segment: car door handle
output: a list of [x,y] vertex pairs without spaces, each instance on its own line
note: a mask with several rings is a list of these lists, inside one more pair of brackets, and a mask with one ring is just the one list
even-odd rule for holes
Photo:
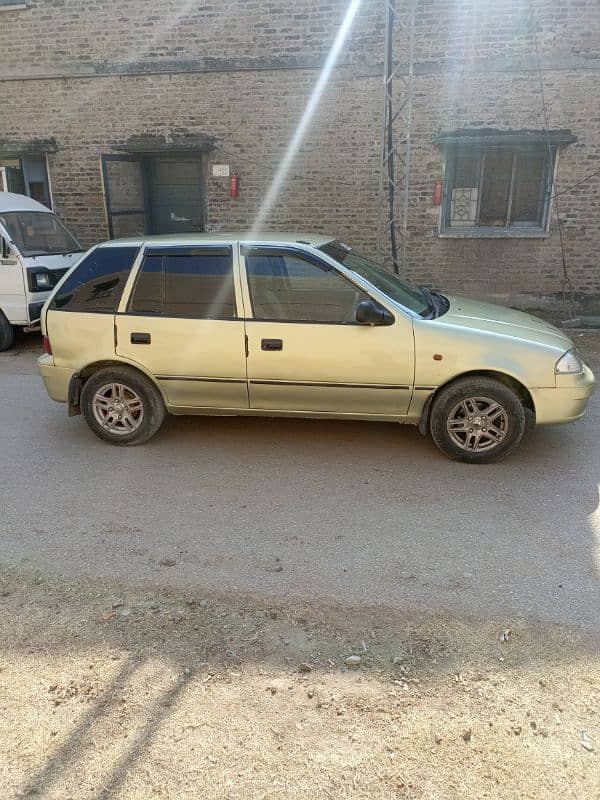
[[283,341],[280,339],[261,339],[261,349],[264,351],[281,351],[283,348]]
[[132,332],[131,335],[130,340],[132,344],[151,344],[151,334],[143,332]]

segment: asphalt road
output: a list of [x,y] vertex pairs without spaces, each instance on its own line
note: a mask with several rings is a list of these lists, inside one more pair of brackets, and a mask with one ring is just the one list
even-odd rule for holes
[[39,570],[68,577],[85,576],[188,589],[200,595],[214,589],[333,602],[500,618],[521,616],[600,630],[600,521],[599,498],[600,454],[600,395],[594,396],[588,417],[574,425],[538,430],[519,453],[499,465],[480,467],[450,463],[412,428],[393,424],[224,418],[170,418],[156,438],[144,447],[116,448],[97,440],[80,417],[68,419],[65,407],[50,401],[36,372],[37,339],[19,352],[0,355],[0,561],[25,570]]

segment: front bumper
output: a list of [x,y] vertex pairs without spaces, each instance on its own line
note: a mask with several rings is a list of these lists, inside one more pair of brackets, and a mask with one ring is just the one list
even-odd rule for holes
[[28,303],[28,315],[30,324],[39,323],[42,309],[44,305],[45,301],[39,302]]
[[58,367],[53,364],[53,357],[49,355],[43,355],[38,360],[38,368],[49,396],[55,401],[67,404],[68,400],[69,384],[74,373],[74,370],[68,368]]
[[536,424],[559,424],[576,421],[586,413],[587,404],[596,384],[594,374],[585,363],[583,372],[576,375],[556,375],[556,388],[530,389],[535,406],[536,418]]

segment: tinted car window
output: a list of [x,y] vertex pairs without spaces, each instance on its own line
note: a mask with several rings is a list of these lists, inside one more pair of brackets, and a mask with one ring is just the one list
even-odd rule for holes
[[315,262],[293,253],[273,252],[248,249],[245,253],[246,268],[255,318],[260,319],[295,322],[354,323],[356,307],[359,302],[369,297],[327,264]]
[[134,313],[159,314],[171,317],[185,317],[201,319],[228,319],[236,317],[232,256],[229,248],[210,249],[206,248],[201,250],[156,253],[151,250],[145,258],[130,301],[129,310]]
[[112,313],[116,312],[125,284],[139,249],[138,247],[98,247],[84,259],[62,285],[50,304],[50,309],[80,312]]
[[389,297],[421,315],[428,310],[428,302],[422,290],[406,282],[375,263],[355,252],[351,247],[338,241],[332,241],[320,248],[324,252],[335,260],[364,278]]
[[141,266],[129,304],[128,310],[135,313],[146,314],[163,314],[164,308],[164,284],[163,257],[159,255],[146,255]]

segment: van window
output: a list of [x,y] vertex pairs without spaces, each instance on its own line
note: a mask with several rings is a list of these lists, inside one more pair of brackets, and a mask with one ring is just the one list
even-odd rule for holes
[[44,212],[14,211],[0,214],[0,220],[23,257],[64,254],[81,251],[82,249],[77,242],[52,212]]
[[121,298],[124,286],[139,250],[135,245],[130,247],[98,247],[81,261],[55,294],[49,309],[80,312],[115,313]]
[[183,248],[174,248],[162,250],[148,250],[136,282],[129,306],[129,312],[143,314],[158,314],[169,317],[183,317],[199,319],[231,319],[236,317],[235,295],[233,276],[232,254],[230,248],[206,248],[187,249]]

